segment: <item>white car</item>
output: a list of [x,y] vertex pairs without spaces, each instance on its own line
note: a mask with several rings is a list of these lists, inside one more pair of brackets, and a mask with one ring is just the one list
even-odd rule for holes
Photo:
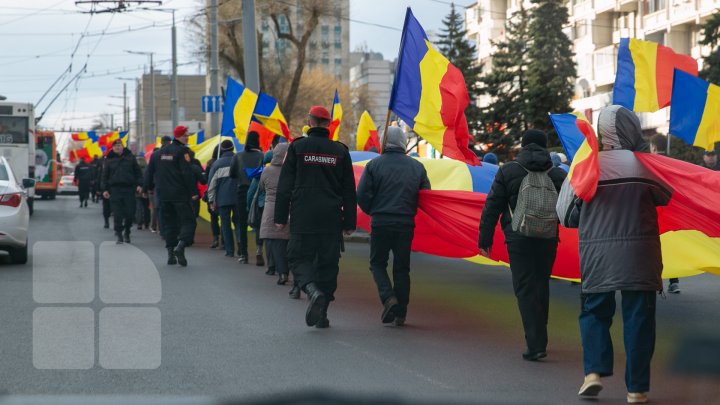
[[74,176],[66,175],[62,176],[58,184],[57,191],[58,194],[78,194],[78,186],[74,184]]
[[16,177],[9,163],[4,157],[0,156],[0,249],[9,253],[12,262],[18,264],[26,264],[28,256],[28,242],[29,212],[26,188],[34,187],[34,179],[23,179],[22,184],[18,184]]

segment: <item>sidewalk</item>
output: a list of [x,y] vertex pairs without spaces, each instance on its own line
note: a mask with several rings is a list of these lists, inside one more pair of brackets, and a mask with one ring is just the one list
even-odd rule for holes
[[360,229],[358,229],[350,235],[348,236],[344,236],[344,241],[348,242],[363,243],[369,243],[370,234],[365,231]]

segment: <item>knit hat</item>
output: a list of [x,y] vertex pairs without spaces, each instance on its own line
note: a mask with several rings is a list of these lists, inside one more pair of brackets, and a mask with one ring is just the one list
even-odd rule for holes
[[112,142],[111,146],[114,146],[115,144],[119,144],[123,146],[125,146],[122,143],[121,139],[116,139]]
[[175,138],[179,138],[183,136],[188,132],[188,128],[185,126],[180,125],[176,127],[173,132]]
[[248,151],[252,149],[260,149],[260,143],[259,136],[258,132],[254,131],[249,131],[246,137],[244,151]]
[[543,131],[535,129],[529,129],[523,134],[521,144],[524,147],[532,143],[533,143],[543,148],[547,148],[548,135]]
[[231,141],[226,139],[222,141],[220,147],[221,147],[221,151],[233,151],[234,149],[234,143]]
[[172,138],[169,136],[166,135],[161,138],[161,142],[172,142]]
[[483,158],[482,162],[484,163],[488,163],[496,165],[498,164],[498,160],[497,156],[493,153],[488,153],[484,155]]

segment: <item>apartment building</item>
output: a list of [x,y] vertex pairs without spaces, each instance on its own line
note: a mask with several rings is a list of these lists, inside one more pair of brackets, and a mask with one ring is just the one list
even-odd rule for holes
[[372,52],[353,52],[350,58],[356,61],[350,69],[350,87],[358,94],[363,94],[366,99],[368,111],[375,121],[376,126],[384,124],[385,114],[387,110],[394,77],[395,62],[384,59],[382,53]]
[[[700,27],[720,5],[720,0],[570,0],[567,4],[569,15],[569,24],[564,30],[573,42],[577,66],[576,96],[572,103],[574,109],[583,112],[594,123],[600,109],[612,103],[612,91],[617,64],[617,51],[620,38],[629,37],[648,40],[673,48],[676,52],[688,54],[701,62],[701,58],[711,50],[699,47]],[[494,50],[490,41],[502,39],[505,21],[519,6],[518,0],[480,0],[474,4],[467,7],[465,13],[468,38],[476,44],[479,62],[484,64],[483,71],[491,69],[491,56]],[[668,133],[669,108],[653,113],[639,113],[643,129],[652,132]],[[481,98],[480,105],[490,102]],[[531,4],[526,1],[523,6],[531,8]]]

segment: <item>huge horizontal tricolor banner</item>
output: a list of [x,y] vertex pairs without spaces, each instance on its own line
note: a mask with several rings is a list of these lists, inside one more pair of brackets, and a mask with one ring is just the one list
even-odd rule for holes
[[550,114],[550,118],[566,153],[572,162],[567,176],[577,196],[585,201],[589,201],[595,195],[599,179],[598,153],[599,149],[597,137],[591,125],[581,113],[576,112],[565,114]]
[[714,150],[715,143],[720,141],[720,87],[681,71],[676,71],[673,86],[673,98],[670,111],[670,134],[677,136],[690,145],[698,146],[707,150]]
[[417,133],[443,155],[469,164],[478,165],[477,157],[468,147],[470,136],[464,112],[469,103],[469,97],[462,73],[431,45],[424,30],[408,7],[401,40],[400,50],[389,107]]
[[688,55],[677,54],[670,48],[652,42],[629,38],[621,38],[619,46],[617,64],[617,72],[613,90],[613,104],[621,105],[634,112],[654,112],[669,105],[671,100],[674,69],[678,69],[693,75],[698,76],[698,66],[696,61]]

